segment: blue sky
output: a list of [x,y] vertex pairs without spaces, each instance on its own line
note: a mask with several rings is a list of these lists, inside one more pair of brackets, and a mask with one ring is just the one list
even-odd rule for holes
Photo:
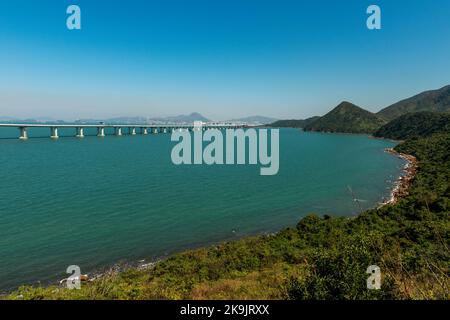
[[[281,118],[301,118],[324,114],[343,100],[348,100],[369,110],[376,111],[396,101],[424,90],[438,88],[450,83],[450,0],[371,0],[321,1],[179,0],[154,1],[58,0],[0,0],[0,116],[32,117],[49,116],[60,119],[97,118],[120,116],[166,116],[197,111],[212,119],[225,119],[257,114]],[[372,32],[366,28],[366,8],[371,4],[380,5],[382,12],[382,30]],[[66,8],[71,4],[79,5],[82,12],[82,31],[69,31],[66,27]]]

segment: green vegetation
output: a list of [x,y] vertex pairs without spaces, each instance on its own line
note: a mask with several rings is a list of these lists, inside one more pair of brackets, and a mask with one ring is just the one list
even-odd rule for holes
[[303,128],[309,125],[321,117],[316,116],[314,117],[309,118],[302,120],[279,120],[271,124],[270,123],[270,127],[287,128]]
[[404,115],[398,118],[393,120],[379,129],[374,134],[374,136],[387,138],[391,139],[402,140],[409,138],[429,136],[436,133],[446,132],[450,132],[450,114],[444,113],[422,112],[417,112]]
[[311,131],[338,132],[345,133],[372,133],[384,124],[386,124],[384,120],[378,116],[355,105],[348,102],[343,102],[324,116],[313,122],[305,126],[304,131]]
[[[23,287],[6,298],[13,299],[450,299],[450,218],[450,132],[410,139],[396,147],[397,151],[414,155],[419,159],[419,170],[413,181],[409,194],[394,205],[389,205],[367,211],[354,218],[321,217],[310,215],[302,219],[295,228],[287,228],[274,235],[263,235],[180,253],[157,263],[149,270],[130,269],[119,273],[112,272],[95,281],[83,284],[81,290],[71,290],[54,286],[43,288]],[[382,273],[382,290],[367,290],[366,285],[367,276],[366,271],[369,265],[379,265]]]
[[392,120],[402,115],[409,113],[425,111],[438,112],[450,112],[450,85],[437,90],[432,90],[424,92],[412,97],[398,102],[380,111],[378,114],[380,116],[387,120]]
[[[426,91],[407,99],[403,100],[383,109],[379,112],[374,114],[352,104],[348,102],[343,102],[338,106],[323,117],[314,117],[303,120],[280,120],[275,122],[270,125],[272,127],[282,127],[303,128],[307,131],[315,131],[349,133],[375,133],[376,136],[397,139],[404,139],[409,136],[413,130],[417,130],[417,136],[421,136],[424,133],[429,134],[437,132],[441,132],[442,127],[448,119],[442,118],[438,124],[437,116],[431,116],[432,113],[441,113],[450,112],[450,85],[437,90]],[[380,129],[386,123],[404,115],[411,117],[407,120],[414,124],[410,126],[402,119]],[[413,115],[410,113],[419,113],[424,116],[423,123],[420,122],[420,115]],[[429,132],[424,132],[422,128],[424,128]],[[396,127],[402,125],[405,127]]]

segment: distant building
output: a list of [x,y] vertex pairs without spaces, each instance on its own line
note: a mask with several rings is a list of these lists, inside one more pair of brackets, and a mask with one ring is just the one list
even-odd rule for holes
[[194,128],[199,128],[203,127],[204,124],[203,121],[194,121]]

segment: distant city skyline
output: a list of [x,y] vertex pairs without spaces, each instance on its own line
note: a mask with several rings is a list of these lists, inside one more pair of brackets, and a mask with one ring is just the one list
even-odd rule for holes
[[168,123],[177,122],[186,122],[191,123],[195,121],[211,122],[220,121],[240,122],[259,123],[267,124],[281,119],[256,115],[239,118],[217,119],[205,117],[205,116],[194,111],[193,113],[180,115],[148,117],[144,116],[127,116],[103,118],[55,118],[50,116],[30,117],[25,117],[21,118],[8,116],[4,116],[0,115],[0,121],[11,123],[15,121],[25,121],[23,120],[42,122],[55,122],[59,121],[70,122],[76,122],[80,121],[84,122],[89,121],[108,121],[128,123],[129,121],[138,122],[145,122],[149,121],[154,122],[164,122]]
[[[38,2],[19,0],[14,2],[1,1],[0,7],[0,117],[33,118],[49,117],[53,119],[71,120],[83,118],[102,119],[126,116],[163,117],[198,112],[208,118],[218,121],[257,115],[281,119],[301,119],[324,114],[345,99],[374,113],[400,100],[426,90],[437,89],[450,83],[450,25],[448,21],[450,2],[445,0],[363,1],[359,0],[339,1],[196,1],[146,2],[131,0],[120,5],[106,1],[60,1],[42,0]],[[366,26],[366,7],[375,3],[382,9],[382,30],[368,30]],[[66,9],[72,3],[81,7],[82,29],[69,31],[66,27]]]

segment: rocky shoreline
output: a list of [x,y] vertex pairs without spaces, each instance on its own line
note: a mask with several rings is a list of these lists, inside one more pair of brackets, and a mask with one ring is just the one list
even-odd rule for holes
[[418,161],[415,157],[411,155],[398,152],[392,148],[386,148],[385,152],[398,157],[406,161],[406,163],[403,169],[403,173],[397,180],[394,184],[394,188],[392,190],[389,199],[381,203],[380,207],[385,205],[396,204],[400,198],[407,196],[409,194],[408,190],[417,171],[418,167]]

